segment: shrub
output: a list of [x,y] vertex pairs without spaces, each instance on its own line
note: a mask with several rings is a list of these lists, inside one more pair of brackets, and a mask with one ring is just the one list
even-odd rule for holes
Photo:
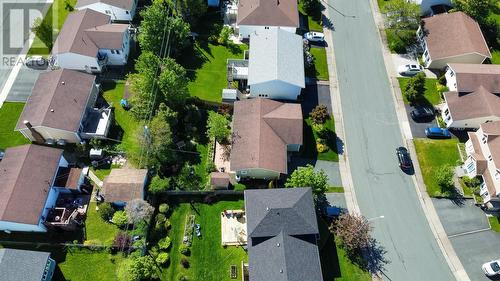
[[329,118],[329,114],[326,106],[324,105],[318,105],[311,111],[310,116],[312,120],[315,124],[324,124],[327,120]]
[[161,214],[165,214],[165,216],[168,212],[170,208],[168,204],[167,203],[163,203],[162,204],[161,203],[159,207],[159,211]]
[[166,237],[161,239],[158,243],[159,248],[162,250],[167,250],[169,249],[171,244],[171,240],[170,237],[166,236]]
[[230,35],[232,32],[232,28],[227,26],[224,26],[221,30],[219,35],[217,39],[217,43],[223,45],[227,45],[229,40]]
[[118,211],[114,213],[112,220],[112,222],[118,226],[118,227],[122,228],[128,225],[129,221],[127,214],[123,211]]
[[445,165],[438,168],[435,172],[435,177],[436,181],[441,188],[442,188],[442,190],[451,188],[454,184],[453,185],[453,180],[454,172],[451,166],[449,166]]
[[[318,153],[322,153],[327,151],[328,150],[328,146],[325,144],[323,139],[318,139],[318,141],[316,145],[316,150],[317,148]],[[321,140],[322,142],[319,141]]]
[[163,265],[165,265],[169,260],[169,254],[165,252],[162,252],[158,254],[155,260],[158,264]]
[[187,256],[191,255],[190,254],[190,250],[189,246],[185,245],[187,244],[182,244],[179,249],[179,251],[182,255]]
[[359,215],[345,213],[347,214],[340,215],[336,223],[332,226],[335,230],[336,235],[340,240],[342,245],[350,254],[358,250],[366,247],[370,244],[371,234],[372,229],[367,219]]
[[217,168],[214,162],[210,161],[209,161],[206,166],[206,172],[209,173],[216,171],[217,171]]
[[188,268],[190,267],[190,263],[189,263],[188,259],[183,257],[180,262],[183,267],[187,269]]
[[99,205],[99,209],[98,212],[100,216],[103,220],[108,221],[112,218],[115,211],[109,202],[106,202]]
[[164,226],[167,231],[168,230],[171,228],[171,223],[169,219],[167,219],[166,221],[165,219]]
[[115,251],[122,250],[127,250],[130,248],[131,244],[131,238],[127,233],[123,232],[120,232],[115,236],[112,247]]
[[321,5],[319,0],[301,0],[300,3],[301,3],[303,7],[305,12],[309,15],[313,15],[319,12]]

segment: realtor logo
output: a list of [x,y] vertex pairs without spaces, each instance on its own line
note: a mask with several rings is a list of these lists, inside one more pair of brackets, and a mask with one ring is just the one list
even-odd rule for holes
[[[1,44],[0,44],[2,59],[2,66],[12,66],[12,59],[15,59],[21,52],[30,39],[31,29],[35,21],[41,23],[51,3],[46,3],[46,0],[0,0],[0,7],[1,25],[0,33]],[[53,15],[52,18],[43,20],[43,30],[50,30],[48,37],[46,31],[44,38],[35,46],[33,46],[32,53],[40,53],[44,48],[47,53],[44,40],[52,42],[52,36],[53,24],[57,19]]]

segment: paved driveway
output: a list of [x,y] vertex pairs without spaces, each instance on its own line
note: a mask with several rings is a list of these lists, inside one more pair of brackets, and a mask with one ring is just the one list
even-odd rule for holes
[[28,99],[30,95],[34,85],[37,79],[40,74],[46,71],[30,69],[25,67],[22,67],[7,97],[6,101],[24,102]]
[[309,159],[298,156],[293,156],[290,161],[288,165],[288,172],[289,176],[297,167],[305,166],[309,164],[314,166],[315,171],[323,170],[328,176],[328,181],[329,185],[339,187],[337,186],[342,186],[340,175],[339,166],[338,162],[335,162],[319,160]]
[[391,262],[385,266],[383,279],[388,280],[441,281],[454,280],[453,276],[439,248],[428,224],[418,199],[412,178],[399,170],[394,151],[396,147],[404,145],[395,109],[391,88],[383,59],[378,31],[374,21],[369,0],[329,0],[327,9],[334,27],[333,40],[346,136],[345,140],[355,191],[361,212],[368,218],[385,217],[373,221],[374,236],[387,251],[386,258]]
[[409,105],[405,105],[407,115],[409,123],[413,138],[426,138],[425,131],[426,127],[434,127],[438,126],[437,123],[436,119],[431,120],[433,121],[427,122],[416,122],[411,118],[410,114],[411,112],[414,108],[413,107]]
[[303,95],[303,99],[302,103],[303,111],[306,115],[307,114],[312,111],[313,108],[320,104],[327,106],[328,111],[331,115],[332,109],[330,92],[329,85],[323,84],[310,84],[312,85],[307,85]]
[[[413,57],[412,57],[408,54],[391,54],[393,65],[395,72],[397,75],[397,77],[405,77],[399,74],[398,75],[397,68],[401,65],[414,64],[418,64],[418,60]],[[437,78],[436,74],[427,69],[424,70],[427,78]]]
[[483,211],[474,205],[474,201],[471,199],[464,199],[461,201],[454,201],[447,199],[439,199],[433,198],[432,201],[441,221],[442,224],[448,236],[457,235],[473,231],[488,229],[489,225],[488,221]]

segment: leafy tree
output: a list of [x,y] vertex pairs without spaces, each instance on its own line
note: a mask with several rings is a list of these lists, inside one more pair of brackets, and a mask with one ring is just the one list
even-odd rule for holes
[[465,13],[477,21],[481,24],[486,20],[489,14],[490,10],[490,0],[452,0],[453,5],[455,10],[464,12]]
[[320,12],[321,6],[321,4],[319,0],[300,0],[300,4],[301,3],[304,10],[308,15],[314,15]]
[[161,178],[160,176],[156,175],[152,178],[150,185],[149,183],[148,191],[152,194],[157,194],[165,191],[169,189],[170,185],[170,178]]
[[215,138],[217,142],[221,142],[226,141],[230,134],[230,127],[229,129],[230,124],[228,119],[224,116],[215,112],[211,111],[209,113],[207,124],[207,136],[211,138]]
[[128,225],[129,223],[129,219],[127,215],[124,211],[118,211],[114,213],[112,220],[112,222],[118,226],[120,228],[122,228]]
[[158,242],[158,243],[159,248],[162,250],[168,250],[170,248],[171,244],[171,238],[167,236],[163,238]]
[[187,88],[188,82],[185,69],[181,65],[177,64],[175,60],[171,58],[166,58],[161,61],[161,73],[158,79],[159,87],[164,97],[164,101],[169,107],[177,109],[181,107],[185,104],[186,100],[189,96]]
[[341,242],[342,247],[344,247],[349,253],[353,253],[358,251],[369,246],[371,242],[371,232],[372,228],[369,223],[367,219],[360,215],[346,213],[341,215],[332,227],[334,230],[335,234]]
[[177,47],[181,47],[186,40],[189,30],[189,25],[183,21],[181,17],[174,16],[168,12],[172,10],[170,6],[168,6],[173,4],[167,0],[153,0],[152,5],[143,10],[140,14],[143,19],[141,23],[141,31],[138,37],[139,45],[143,51],[150,51],[158,56],[163,57],[168,54],[166,53],[167,42],[172,46]]
[[329,117],[329,114],[326,106],[324,105],[318,105],[311,111],[310,116],[312,120],[315,124],[322,124],[326,122]]
[[109,202],[105,202],[101,204],[100,203],[98,212],[100,216],[103,220],[107,221],[112,218],[115,211]]
[[435,172],[435,177],[436,181],[443,191],[444,190],[448,189],[454,186],[453,180],[454,172],[451,166],[445,165],[444,166],[440,166]]
[[132,243],[131,238],[127,233],[123,232],[120,232],[115,236],[112,247],[115,250],[128,250],[130,247]]
[[289,188],[300,187],[311,187],[313,192],[315,196],[319,196],[323,195],[326,191],[328,187],[328,178],[323,170],[316,172],[311,164],[304,167],[298,167],[290,176],[285,183],[285,187]]
[[400,30],[413,30],[418,28],[420,21],[420,9],[419,5],[411,1],[403,0],[394,0],[386,5],[387,17],[389,28],[394,29],[396,32]]
[[178,1],[177,2],[177,6],[178,10],[182,15],[185,20],[192,26],[196,24],[202,16],[206,13],[207,9],[207,1],[205,0],[180,0]]
[[36,18],[33,23],[32,26],[31,30],[44,44],[49,50],[51,50],[53,46],[53,30],[52,26],[49,21],[45,21],[41,18]]
[[161,265],[165,265],[169,260],[169,254],[165,252],[162,252],[158,254],[155,260],[156,260],[157,263]]
[[127,203],[125,207],[125,211],[130,222],[134,224],[139,222],[142,221],[146,221],[150,218],[154,211],[154,207],[152,207],[149,203],[142,199],[137,198]]
[[409,80],[405,87],[405,95],[408,100],[412,103],[422,98],[425,93],[425,75],[422,71]]
[[158,269],[152,257],[148,255],[144,256],[140,256],[133,259],[129,269],[129,272],[132,278],[131,280],[144,280],[155,279],[159,278],[158,273]]
[[187,164],[185,164],[179,173],[176,179],[176,184],[178,188],[178,189],[185,190],[196,190],[200,189],[201,184],[201,180],[199,176],[198,175],[197,176],[193,167]]
[[163,203],[161,204],[160,204],[159,208],[159,212],[163,214],[167,214],[170,208],[168,204],[167,203]]
[[229,42],[229,38],[232,32],[232,28],[228,27],[229,26],[224,26],[221,30],[217,40],[218,44],[223,45],[227,45]]

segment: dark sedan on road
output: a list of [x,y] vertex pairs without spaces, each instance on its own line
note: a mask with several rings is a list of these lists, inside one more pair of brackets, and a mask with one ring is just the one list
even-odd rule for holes
[[451,138],[451,134],[448,129],[445,129],[437,127],[429,127],[425,129],[425,135],[429,138],[442,139],[446,139]]
[[412,168],[412,163],[408,150],[404,147],[398,147],[396,150],[396,154],[398,159],[400,168],[404,170],[407,170]]
[[411,111],[410,115],[413,120],[417,122],[426,122],[431,121],[433,120],[435,116],[434,109],[433,109],[429,107],[417,107],[412,111]]

